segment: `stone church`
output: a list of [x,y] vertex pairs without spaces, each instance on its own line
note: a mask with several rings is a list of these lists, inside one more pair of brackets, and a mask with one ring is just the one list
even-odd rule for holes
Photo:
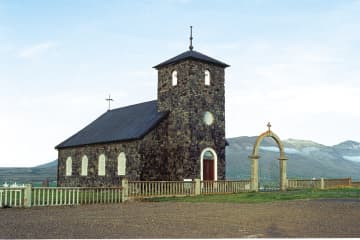
[[153,67],[158,71],[158,100],[140,103],[107,111],[84,128],[55,147],[58,151],[58,186],[112,186],[119,185],[123,177],[132,181],[139,180],[177,180],[181,181],[190,179],[213,180],[225,180],[225,148],[227,144],[225,137],[225,97],[224,93],[225,69],[228,65],[220,61],[193,50],[191,35],[189,50],[182,53]]

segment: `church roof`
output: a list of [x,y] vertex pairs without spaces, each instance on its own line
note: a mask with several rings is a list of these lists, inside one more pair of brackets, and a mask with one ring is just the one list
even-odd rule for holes
[[133,140],[142,138],[162,121],[168,114],[168,112],[157,112],[157,100],[152,101],[146,102],[107,111],[94,121],[74,135],[72,136],[55,147],[57,149],[91,144]]
[[158,69],[161,67],[175,63],[188,59],[199,60],[197,61],[208,62],[225,68],[230,66],[229,65],[220,61],[205,55],[199,52],[193,50],[189,50],[178,55],[159,64],[153,67],[153,68]]

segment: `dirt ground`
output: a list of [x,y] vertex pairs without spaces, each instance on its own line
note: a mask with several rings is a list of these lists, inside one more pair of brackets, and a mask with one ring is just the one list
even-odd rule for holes
[[360,199],[325,199],[321,200],[304,200],[254,204],[208,203],[188,203],[166,202],[153,203],[149,202],[131,202],[119,204],[78,206],[72,207],[41,207],[26,209],[21,208],[0,209],[0,238],[220,238],[283,237],[360,237]]

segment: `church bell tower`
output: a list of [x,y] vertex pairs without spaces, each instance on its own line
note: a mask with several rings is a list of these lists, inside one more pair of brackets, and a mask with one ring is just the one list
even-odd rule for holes
[[191,26],[190,43],[189,50],[157,65],[153,67],[158,70],[158,112],[169,111],[167,131],[167,155],[169,176],[170,180],[198,179],[205,180],[221,180],[225,179],[225,147],[226,143],[225,136],[225,69],[228,65],[220,61],[193,50],[192,38],[192,28]]

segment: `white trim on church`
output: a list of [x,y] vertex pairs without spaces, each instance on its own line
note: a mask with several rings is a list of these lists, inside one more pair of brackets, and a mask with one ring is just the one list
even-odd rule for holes
[[105,164],[106,158],[104,154],[101,154],[99,157],[98,173],[98,176],[105,176],[106,173],[105,168],[106,170],[106,166]]
[[202,182],[203,180],[203,159],[206,152],[209,151],[213,154],[214,158],[214,181],[217,181],[218,175],[217,177],[218,167],[217,161],[218,163],[218,157],[214,149],[208,147],[202,150],[204,151],[201,152],[200,163],[200,178]]
[[118,157],[118,176],[122,176],[126,175],[126,156],[124,152],[121,152]]
[[71,176],[72,174],[72,158],[69,156],[66,161],[66,176]]
[[85,154],[82,158],[81,165],[81,176],[87,176],[88,174],[88,159],[86,155]]

